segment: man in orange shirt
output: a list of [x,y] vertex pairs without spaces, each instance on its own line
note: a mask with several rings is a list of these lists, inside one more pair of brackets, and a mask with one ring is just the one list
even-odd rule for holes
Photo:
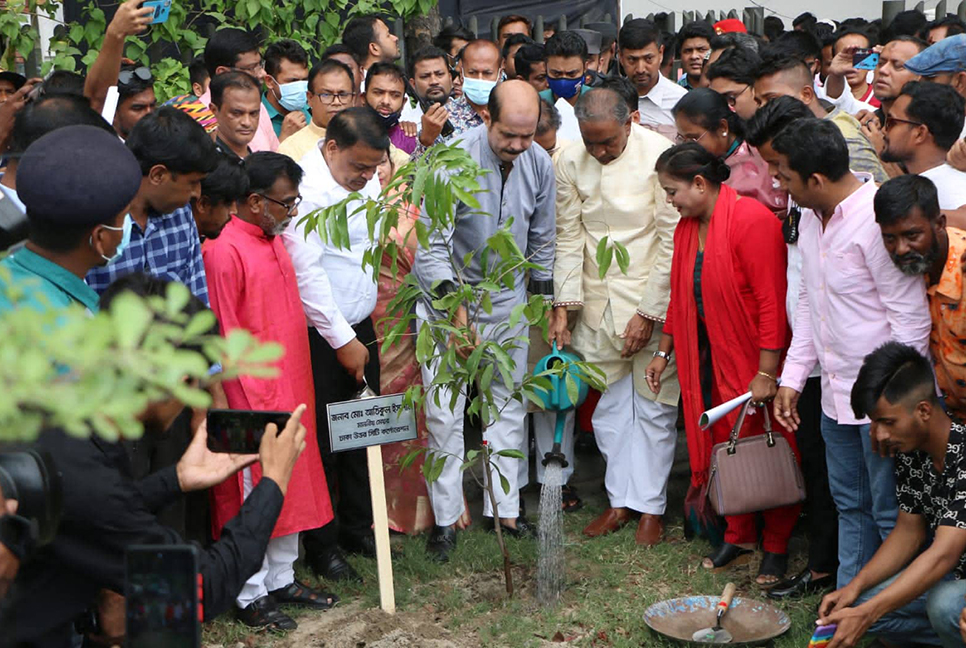
[[940,211],[936,188],[930,179],[917,175],[903,175],[885,182],[876,193],[874,205],[876,220],[880,227],[885,247],[898,268],[907,275],[925,275],[932,324],[930,346],[938,384],[943,393],[947,412],[961,421],[966,421],[966,297],[963,290],[963,256],[966,251],[966,231],[946,226],[946,216]]

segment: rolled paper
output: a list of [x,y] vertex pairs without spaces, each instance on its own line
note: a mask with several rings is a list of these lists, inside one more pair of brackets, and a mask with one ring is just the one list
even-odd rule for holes
[[[710,409],[702,413],[699,418],[699,427],[702,429],[707,429],[723,417],[732,411],[744,405],[752,396],[750,391]],[[780,379],[777,381],[780,386]]]

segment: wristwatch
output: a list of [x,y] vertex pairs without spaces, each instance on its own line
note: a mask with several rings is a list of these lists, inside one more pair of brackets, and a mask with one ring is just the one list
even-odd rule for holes
[[671,354],[669,353],[658,350],[658,351],[653,352],[652,356],[655,358],[659,357],[664,359],[667,361],[669,361],[671,357]]

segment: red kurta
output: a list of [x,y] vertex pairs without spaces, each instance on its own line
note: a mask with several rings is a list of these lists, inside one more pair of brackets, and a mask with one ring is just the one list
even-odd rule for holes
[[[292,411],[301,403],[308,405],[301,422],[307,428],[306,447],[296,463],[281,512],[272,537],[278,537],[323,526],[334,518],[316,436],[315,396],[306,321],[291,260],[279,237],[267,237],[259,227],[233,216],[218,238],[206,241],[202,248],[211,306],[219,321],[223,334],[237,328],[247,329],[262,342],[279,342],[285,349],[285,355],[276,363],[280,375],[270,379],[246,377],[226,382],[224,388],[231,409]],[[237,514],[242,502],[243,482],[241,472],[213,489],[212,526],[217,539],[224,524]],[[254,484],[261,478],[260,464],[251,467]]]

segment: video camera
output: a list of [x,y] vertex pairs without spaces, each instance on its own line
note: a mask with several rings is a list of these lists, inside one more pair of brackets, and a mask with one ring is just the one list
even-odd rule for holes
[[8,515],[0,511],[0,541],[16,556],[22,560],[36,548],[52,541],[57,532],[63,509],[63,495],[61,477],[48,453],[31,450],[0,453],[0,489],[5,500],[18,500],[17,515]]

